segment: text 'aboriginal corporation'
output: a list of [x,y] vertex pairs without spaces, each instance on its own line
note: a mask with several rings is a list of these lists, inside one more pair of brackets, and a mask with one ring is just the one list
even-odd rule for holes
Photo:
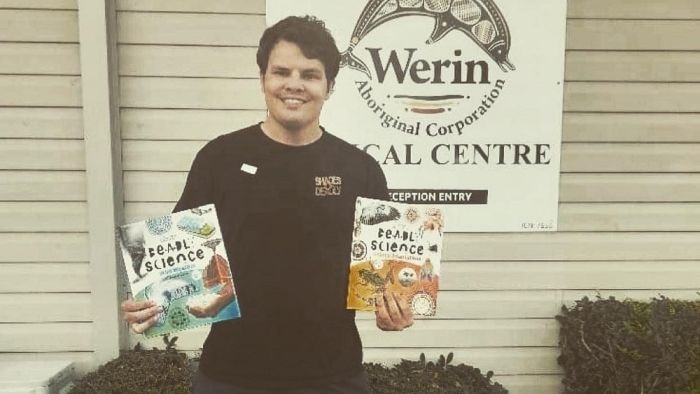
[[425,126],[425,133],[430,136],[441,136],[451,134],[462,135],[465,128],[473,124],[486,114],[498,98],[505,85],[505,80],[497,80],[492,90],[483,96],[481,104],[469,114],[457,121],[443,125],[437,122],[425,122],[417,121],[412,123],[408,123],[401,121],[399,116],[395,116],[388,113],[385,109],[386,104],[380,102],[372,96],[372,88],[367,81],[354,81],[360,95],[365,102],[368,108],[379,118],[381,126],[385,128],[392,128],[407,134],[420,135]]

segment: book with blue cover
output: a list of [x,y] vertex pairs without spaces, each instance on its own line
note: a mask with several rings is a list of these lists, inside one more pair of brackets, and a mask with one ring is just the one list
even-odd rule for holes
[[157,323],[144,333],[148,338],[241,317],[231,272],[214,204],[194,208],[121,226],[117,230],[117,237],[119,241],[130,287],[135,300],[153,300],[161,308]]

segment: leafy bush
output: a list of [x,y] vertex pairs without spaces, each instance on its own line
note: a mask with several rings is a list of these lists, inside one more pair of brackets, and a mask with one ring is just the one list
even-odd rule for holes
[[100,367],[95,371],[87,374],[76,382],[69,394],[137,394],[189,394],[192,377],[191,363],[185,354],[177,352],[174,347],[177,337],[170,339],[164,335],[165,350],[144,350],[138,344],[134,350],[124,352],[117,358]]
[[[76,382],[69,394],[142,394],[189,394],[193,374],[192,362],[185,354],[176,352],[174,347],[177,337],[170,339],[165,335],[166,350],[143,350],[139,345],[133,350],[122,353],[117,359],[111,361],[85,376]],[[482,394],[507,394],[508,392],[499,384],[490,380],[494,374],[489,370],[484,377],[478,369],[464,364],[450,365],[454,354],[450,353],[446,356],[442,356],[435,362],[426,362],[425,356],[421,353],[419,361],[404,360],[399,364],[389,368],[373,363],[364,363],[374,394],[455,394],[459,393]]]
[[560,315],[556,317],[561,326],[559,341],[561,352],[558,361],[565,371],[564,385],[566,393],[624,394],[629,393],[655,394],[684,393],[700,394],[700,301],[679,301],[660,296],[648,302],[597,298],[594,302],[585,297],[570,309],[563,307]]
[[365,368],[368,373],[372,389],[375,394],[459,394],[463,393],[478,394],[508,394],[507,390],[498,383],[489,381],[493,375],[493,371],[488,371],[486,375],[482,375],[480,370],[464,364],[450,365],[454,354],[450,353],[446,356],[440,356],[436,363],[426,362],[424,354],[420,355],[419,361],[402,360],[401,363],[390,368],[374,363],[365,363]]

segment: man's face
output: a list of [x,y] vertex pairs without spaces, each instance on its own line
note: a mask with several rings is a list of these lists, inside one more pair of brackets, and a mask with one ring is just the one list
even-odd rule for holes
[[267,69],[261,79],[261,84],[269,114],[268,121],[288,131],[298,131],[310,126],[318,125],[321,109],[328,95],[329,88],[325,73],[324,65],[320,60],[307,58],[296,44],[286,41],[279,41],[270,52]]

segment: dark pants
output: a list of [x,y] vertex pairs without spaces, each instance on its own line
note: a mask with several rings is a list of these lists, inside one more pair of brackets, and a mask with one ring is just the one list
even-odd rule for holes
[[282,390],[255,389],[243,388],[227,383],[214,380],[199,372],[195,376],[192,389],[192,394],[370,394],[371,392],[368,377],[364,369],[360,374],[337,381],[319,386],[305,388]]

